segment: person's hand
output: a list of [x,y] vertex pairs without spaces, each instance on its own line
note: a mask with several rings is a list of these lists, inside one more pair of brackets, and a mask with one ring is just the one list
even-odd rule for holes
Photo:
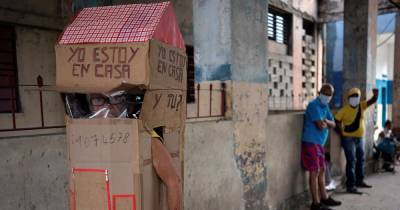
[[373,94],[376,98],[379,94],[379,90],[376,88],[375,88],[371,91],[373,91]]

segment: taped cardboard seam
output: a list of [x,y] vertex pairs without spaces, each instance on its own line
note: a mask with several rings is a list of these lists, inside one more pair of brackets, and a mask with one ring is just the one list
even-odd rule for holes
[[107,170],[103,169],[99,169],[85,168],[73,168],[73,173],[78,172],[96,172],[103,173],[107,174]]
[[107,205],[109,210],[111,210],[111,200],[110,189],[110,185],[108,177],[107,179],[106,184],[107,200],[108,205],[107,203]]

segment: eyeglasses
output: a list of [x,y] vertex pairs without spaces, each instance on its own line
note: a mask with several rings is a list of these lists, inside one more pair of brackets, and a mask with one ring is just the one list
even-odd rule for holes
[[106,97],[99,95],[95,95],[97,96],[91,96],[90,99],[90,104],[94,106],[102,106],[106,104],[114,105],[118,105],[121,104],[126,103],[126,96],[124,95],[117,96],[111,97]]

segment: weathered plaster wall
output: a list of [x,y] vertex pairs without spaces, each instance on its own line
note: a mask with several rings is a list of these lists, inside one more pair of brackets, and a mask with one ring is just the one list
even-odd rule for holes
[[[195,78],[197,82],[218,80],[231,81],[228,99],[232,105],[231,117],[232,131],[223,135],[228,136],[233,136],[233,158],[240,175],[240,180],[243,187],[239,194],[242,200],[240,206],[233,209],[265,209],[267,204],[265,199],[267,182],[266,178],[265,151],[263,144],[266,137],[259,132],[265,129],[265,119],[267,115],[267,96],[266,41],[266,22],[267,1],[250,1],[230,0],[214,1],[205,0],[193,2],[193,13],[195,60]],[[193,207],[201,209],[206,208],[206,204],[201,204],[201,206]],[[219,160],[215,160],[211,165],[219,165]],[[229,205],[222,209],[232,209]],[[219,201],[226,204],[230,201]],[[234,194],[232,191],[227,193]]]
[[298,97],[302,95],[303,90],[302,85],[303,76],[302,78],[302,49],[303,43],[302,45],[303,25],[303,20],[302,18],[297,16],[293,16],[292,29],[292,35],[293,39],[292,43],[293,51],[292,55],[293,59],[293,86],[294,102],[294,106],[296,107],[300,107],[302,106],[301,102],[301,98]]
[[266,41],[266,26],[267,4],[267,0],[257,1],[249,1],[231,0],[231,12],[230,16],[231,20],[231,30],[230,32],[232,41],[231,44],[231,65],[232,75],[231,79],[235,81],[243,81],[253,83],[266,83],[267,79],[266,56],[267,58]]
[[16,0],[2,0],[1,5],[0,7],[5,9],[21,11],[34,14],[39,14],[42,16],[58,16],[59,8],[59,6],[61,2],[60,0],[55,1],[53,0],[41,0],[39,4],[36,0],[14,1]]
[[193,23],[194,27],[195,71],[195,78],[196,82],[218,80],[229,80],[231,77],[231,67],[230,62],[231,58],[231,54],[230,50],[231,46],[231,23],[230,21],[231,7],[228,0],[214,1],[202,0],[204,1],[193,1]]
[[268,112],[267,93],[267,84],[260,84],[241,82],[233,82],[232,87],[232,111],[233,131],[235,143],[234,152],[237,166],[240,171],[243,185],[244,183],[243,197],[245,204],[245,209],[265,209],[267,205],[266,198],[267,182],[268,182],[266,174],[267,170],[267,165],[265,162],[266,149],[265,144],[266,136],[262,133],[266,128],[265,120],[267,117]]
[[317,0],[270,0],[269,3],[270,4],[274,6],[290,12],[300,17],[306,17],[310,19],[317,19],[318,11],[318,7]]
[[[55,62],[54,45],[60,32],[21,26],[16,26],[16,43],[17,63],[18,73],[19,93],[22,112],[16,114],[16,123],[17,127],[36,127],[41,126],[40,105],[40,101],[38,88],[25,85],[37,85],[36,77],[40,75],[43,79],[45,85],[55,86]],[[43,95],[44,123],[48,126],[56,126],[64,124],[64,110],[60,94],[54,91],[46,91],[50,88],[45,88]],[[12,128],[12,121],[11,114],[0,114],[0,129]]]
[[65,134],[53,134],[51,135],[43,135],[23,136],[11,138],[0,138],[0,175],[1,179],[0,200],[2,210],[24,210],[28,209],[33,210],[63,210],[67,209],[67,168],[66,155]]
[[[308,187],[306,172],[301,167],[300,155],[301,147],[301,139],[303,124],[303,113],[289,113],[287,114],[270,114],[266,120],[267,126],[267,130],[265,131],[266,139],[266,156],[268,188],[267,195],[268,205],[270,209],[295,209],[293,208],[289,208],[289,199],[298,196],[306,191]],[[296,205],[300,206],[301,202]]]
[[234,151],[234,144],[233,123],[229,120],[211,121],[188,123],[186,124],[185,147],[184,204],[186,210],[206,210],[215,209],[238,210],[244,209],[244,202],[242,195],[244,185],[241,180],[240,170],[236,166]]
[[400,59],[398,59],[400,55],[400,16],[398,13],[396,16],[395,22],[396,20],[395,27],[395,33],[394,52],[395,59],[394,60],[394,64],[393,85],[393,115],[393,124],[394,130],[396,134],[400,133],[400,102]]

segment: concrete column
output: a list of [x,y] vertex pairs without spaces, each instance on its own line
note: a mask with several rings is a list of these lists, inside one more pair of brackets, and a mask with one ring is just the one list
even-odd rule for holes
[[394,65],[393,74],[393,93],[392,112],[393,126],[393,130],[398,136],[400,133],[400,14],[398,13],[397,12],[396,18],[395,39]]
[[[345,0],[344,5],[344,45],[343,68],[343,90],[344,96],[348,89],[355,87],[360,88],[364,99],[369,98],[372,94],[372,89],[374,88],[376,75],[375,71],[376,55],[376,38],[377,34],[376,29],[378,0]],[[374,109],[370,108],[368,112],[366,112],[366,132],[365,136],[366,140],[366,152],[368,157],[372,151],[371,146],[373,140],[374,126]]]
[[[267,209],[266,188],[267,184],[265,159],[266,119],[268,109],[267,98],[266,44],[267,40],[266,31],[267,0],[256,1],[228,0],[213,1],[209,0],[198,0],[193,2],[193,14],[195,61],[195,82],[223,81],[227,83],[228,98],[231,108],[230,118],[220,123],[213,124],[212,129],[208,129],[209,138],[215,130],[219,130],[217,139],[209,139],[211,142],[206,144],[202,143],[208,139],[186,142],[185,148],[194,148],[198,147],[197,152],[202,150],[217,141],[223,145],[220,151],[232,150],[229,155],[209,154],[220,157],[207,164],[207,168],[218,168],[218,171],[209,171],[210,176],[204,177],[198,176],[194,171],[202,171],[195,166],[187,166],[187,162],[192,161],[186,154],[188,160],[185,164],[185,171],[191,177],[185,177],[185,209]],[[189,127],[190,136],[202,136],[202,126],[206,125],[200,123]],[[206,201],[199,204],[193,200]],[[209,151],[216,151],[210,146]],[[226,175],[220,175],[226,177],[219,177],[220,172]],[[192,151],[185,151],[188,155]],[[231,161],[235,165],[232,169]],[[205,152],[204,156],[209,156]]]

